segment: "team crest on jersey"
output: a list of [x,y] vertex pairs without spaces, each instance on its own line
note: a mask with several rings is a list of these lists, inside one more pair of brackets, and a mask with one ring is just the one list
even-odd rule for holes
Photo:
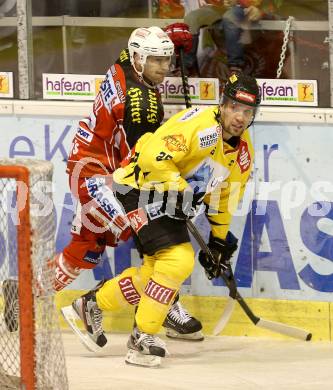
[[249,168],[251,164],[251,158],[250,153],[248,148],[248,144],[243,140],[240,140],[239,151],[237,158],[237,162],[240,168],[241,172],[242,173],[246,172]]
[[172,152],[182,151],[183,153],[188,152],[188,148],[186,145],[186,141],[185,137],[181,134],[177,134],[175,135],[169,135],[162,138],[165,142],[165,145],[168,150]]

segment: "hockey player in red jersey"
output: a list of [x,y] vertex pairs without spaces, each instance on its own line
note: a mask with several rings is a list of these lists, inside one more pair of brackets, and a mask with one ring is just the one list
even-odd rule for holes
[[[107,181],[111,174],[128,154],[138,138],[147,131],[155,131],[163,119],[163,106],[156,85],[162,81],[168,72],[172,55],[174,51],[174,44],[159,27],[151,27],[147,29],[140,28],[133,32],[129,41],[129,49],[122,51],[117,62],[109,68],[94,103],[93,110],[89,117],[81,120],[72,144],[67,166],[71,190],[80,201],[72,229],[73,237],[72,241],[56,259],[57,266],[56,291],[71,283],[83,269],[93,269],[100,260],[106,245],[115,246],[119,239],[126,240],[131,233],[127,223],[122,217]],[[148,43],[146,51],[140,58],[134,57],[133,44],[137,43],[144,47],[143,42]],[[139,62],[145,63],[144,67],[137,69]]]
[[[72,239],[68,246],[52,260],[55,264],[55,275],[54,290],[60,291],[78,277],[83,270],[94,268],[100,261],[106,246],[116,246],[119,240],[126,240],[132,233],[118,206],[109,185],[110,176],[128,154],[140,136],[147,132],[154,132],[160,125],[164,116],[164,111],[157,85],[163,81],[168,72],[174,50],[173,40],[179,48],[181,44],[185,50],[191,50],[191,35],[186,24],[176,23],[168,27],[168,36],[160,27],[138,28],[132,32],[127,48],[121,52],[118,60],[109,68],[93,105],[93,111],[89,117],[81,120],[72,143],[67,166],[71,191],[78,200],[76,214],[71,228]],[[178,302],[171,308],[167,331],[170,337],[195,338],[202,339],[201,323],[189,315]],[[17,310],[11,310],[13,299],[5,299],[5,318],[8,330],[15,331],[18,327],[16,316]],[[107,342],[99,323],[101,338],[94,334],[91,348],[102,346]],[[5,283],[8,297],[17,295],[17,282],[9,280]],[[182,334],[180,335],[171,328],[180,325],[176,322],[181,320]],[[191,326],[186,328],[186,322]]]

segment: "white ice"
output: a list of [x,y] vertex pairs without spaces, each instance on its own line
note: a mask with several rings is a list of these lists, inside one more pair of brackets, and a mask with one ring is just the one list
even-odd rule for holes
[[333,390],[333,344],[326,342],[310,342],[241,337],[208,337],[202,342],[188,342],[166,339],[169,351],[170,357],[165,358],[161,367],[153,369],[126,365],[124,359],[128,334],[108,334],[109,346],[103,356],[97,357],[85,349],[74,335],[64,332],[64,340],[70,386],[69,390],[120,390],[124,389],[139,390],[193,390],[197,389],[246,390]]

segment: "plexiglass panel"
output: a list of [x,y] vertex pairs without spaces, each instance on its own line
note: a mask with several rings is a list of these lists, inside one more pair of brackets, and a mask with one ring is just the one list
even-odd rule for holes
[[[42,73],[66,73],[103,74],[112,62],[116,60],[121,49],[126,46],[131,31],[136,27],[157,24],[164,27],[172,19],[188,22],[194,37],[194,49],[184,57],[188,76],[217,77],[223,83],[234,68],[238,68],[257,77],[275,79],[281,57],[284,37],[288,41],[280,78],[318,79],[320,107],[328,107],[330,103],[329,76],[329,45],[325,40],[328,36],[328,0],[197,0],[66,0],[55,1],[41,0],[32,0],[35,85],[36,98],[41,97],[41,81]],[[15,97],[17,97],[17,37],[15,24],[16,0],[0,0],[0,55],[0,71],[14,71]],[[291,15],[294,19],[289,35],[285,33],[286,21]],[[155,18],[150,23],[148,18]],[[178,75],[177,68],[173,74]]]

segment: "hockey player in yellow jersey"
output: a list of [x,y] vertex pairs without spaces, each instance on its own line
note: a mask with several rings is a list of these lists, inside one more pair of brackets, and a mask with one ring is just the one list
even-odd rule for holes
[[130,267],[95,291],[97,304],[100,310],[116,311],[128,304],[138,304],[133,331],[128,342],[127,363],[148,366],[158,366],[166,353],[166,346],[156,335],[165,321],[169,308],[182,284],[193,270],[195,257],[186,225],[186,219],[195,216],[199,209],[204,210],[211,226],[211,232],[208,244],[214,255],[214,262],[210,261],[203,253],[199,253],[199,260],[210,279],[218,276],[237,248],[237,240],[228,229],[232,215],[242,196],[251,171],[253,160],[253,148],[248,129],[254,118],[261,99],[256,79],[240,74],[231,76],[227,82],[219,107],[191,108],[178,113],[162,125],[154,134],[148,133],[139,139],[131,156],[113,175],[115,193],[130,222],[138,249],[144,258],[141,267]]

